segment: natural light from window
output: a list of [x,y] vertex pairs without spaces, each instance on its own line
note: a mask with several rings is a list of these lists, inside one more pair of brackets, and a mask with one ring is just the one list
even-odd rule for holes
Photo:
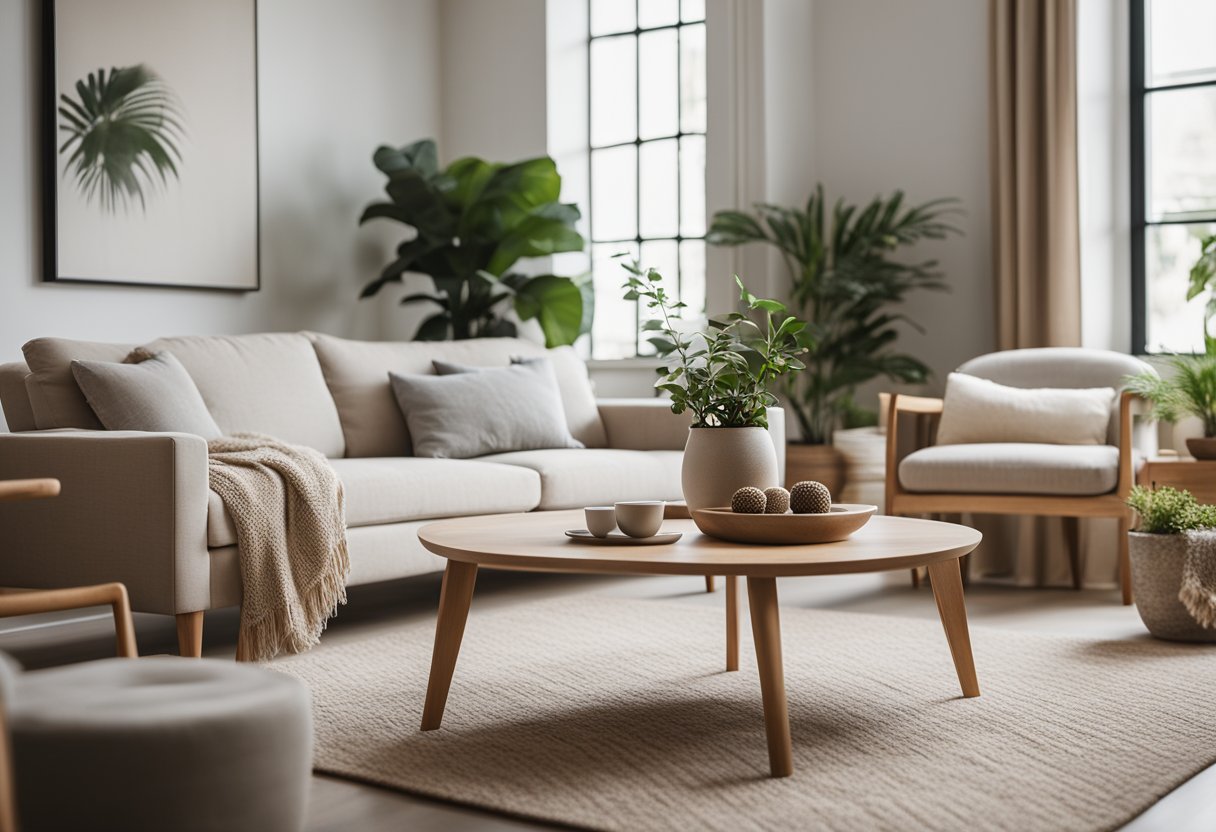
[[589,221],[591,266],[596,305],[590,351],[593,359],[630,358],[655,352],[640,338],[639,319],[646,316],[636,302],[622,300],[623,271],[615,255],[622,253],[662,272],[689,307],[690,316],[703,313],[705,302],[705,225],[706,40],[704,0],[589,0],[589,204],[583,206]]
[[1186,302],[1189,270],[1199,255],[1201,237],[1216,232],[1216,2],[1212,0],[1144,0],[1145,85],[1142,101],[1132,103],[1144,107],[1144,173],[1145,177],[1144,238],[1145,343],[1149,351],[1203,351],[1203,297]]

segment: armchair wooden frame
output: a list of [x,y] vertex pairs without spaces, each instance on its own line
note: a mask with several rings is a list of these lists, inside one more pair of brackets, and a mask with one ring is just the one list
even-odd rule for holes
[[[116,637],[116,652],[119,657],[136,658],[138,654],[130,605],[126,587],[119,582],[89,586],[49,590],[12,590],[0,595],[0,617],[34,614],[106,605],[113,609]],[[0,832],[15,832],[16,826],[11,757],[9,749],[8,730],[3,705],[0,701]]]
[[[1118,558],[1123,604],[1131,604],[1132,596],[1128,544],[1131,514],[1125,502],[1135,482],[1132,439],[1133,409],[1139,398],[1132,393],[1124,390],[1119,403],[1120,420],[1118,438],[1119,459],[1117,484],[1114,492],[1092,496],[908,492],[899,484],[898,469],[902,457],[898,448],[901,416],[917,418],[916,448],[928,446],[942,411],[943,399],[892,394],[889,406],[887,434],[885,507],[888,515],[905,515],[973,513],[1011,515],[1052,516],[1064,518],[1074,587],[1080,589],[1082,572],[1079,533],[1079,518],[1111,517],[1119,522],[1119,547]],[[919,573],[913,571],[913,584],[919,585]]]

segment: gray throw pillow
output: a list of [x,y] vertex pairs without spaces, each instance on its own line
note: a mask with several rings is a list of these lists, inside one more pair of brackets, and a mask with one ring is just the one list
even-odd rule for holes
[[416,456],[460,459],[510,451],[585,447],[570,435],[552,366],[545,360],[489,370],[438,376],[389,373],[392,389],[407,423]]
[[159,352],[138,363],[122,363],[75,360],[71,362],[71,370],[82,393],[103,426],[109,430],[124,430],[192,433],[209,440],[222,436],[222,432],[209,412],[194,382],[180,362],[171,353]]

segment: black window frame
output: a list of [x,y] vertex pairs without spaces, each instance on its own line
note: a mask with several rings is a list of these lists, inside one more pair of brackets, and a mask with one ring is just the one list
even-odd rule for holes
[[[652,242],[674,242],[677,250],[675,284],[679,298],[683,296],[684,265],[681,251],[684,241],[705,241],[705,235],[687,236],[683,234],[683,138],[687,136],[707,136],[707,131],[685,131],[683,123],[683,98],[680,87],[683,81],[682,30],[694,26],[707,27],[707,15],[697,20],[683,20],[683,3],[677,3],[677,23],[642,28],[639,24],[641,0],[634,0],[634,29],[598,34],[593,34],[591,21],[593,0],[586,0],[587,24],[587,232],[589,259],[593,277],[595,268],[594,247],[601,245],[635,245],[641,257],[642,244]],[[592,139],[592,103],[593,85],[591,55],[592,45],[597,41],[631,35],[635,44],[635,139],[603,145],[595,145]],[[635,236],[631,238],[600,239],[595,236],[594,197],[594,156],[596,152],[628,146],[635,147]],[[641,35],[673,29],[676,33],[676,133],[641,139]],[[644,144],[672,140],[676,141],[676,235],[643,237],[641,224],[641,151]],[[642,341],[639,315],[635,314],[634,357],[651,357],[641,352]],[[595,359],[594,333],[589,336],[591,357]]]
[[1148,0],[1130,0],[1129,30],[1131,43],[1129,52],[1130,90],[1131,235],[1132,347],[1135,354],[1149,355],[1148,331],[1147,235],[1150,227],[1172,225],[1191,225],[1216,222],[1216,210],[1208,217],[1150,219],[1148,215],[1148,160],[1147,114],[1150,98],[1153,94],[1191,88],[1216,87],[1216,76],[1208,80],[1149,86],[1147,75]]

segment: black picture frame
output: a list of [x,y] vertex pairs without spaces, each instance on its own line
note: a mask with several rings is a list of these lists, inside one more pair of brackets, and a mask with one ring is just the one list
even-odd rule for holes
[[[42,284],[79,284],[186,290],[244,294],[259,292],[262,286],[260,119],[258,33],[258,0],[248,0],[252,31],[253,67],[252,89],[253,103],[254,233],[254,279],[252,285],[238,285],[132,280],[117,276],[113,278],[84,277],[60,274],[60,232],[59,105],[57,23],[57,0],[42,0],[40,20],[39,125],[38,133],[42,218]],[[101,5],[107,0],[91,0]]]

